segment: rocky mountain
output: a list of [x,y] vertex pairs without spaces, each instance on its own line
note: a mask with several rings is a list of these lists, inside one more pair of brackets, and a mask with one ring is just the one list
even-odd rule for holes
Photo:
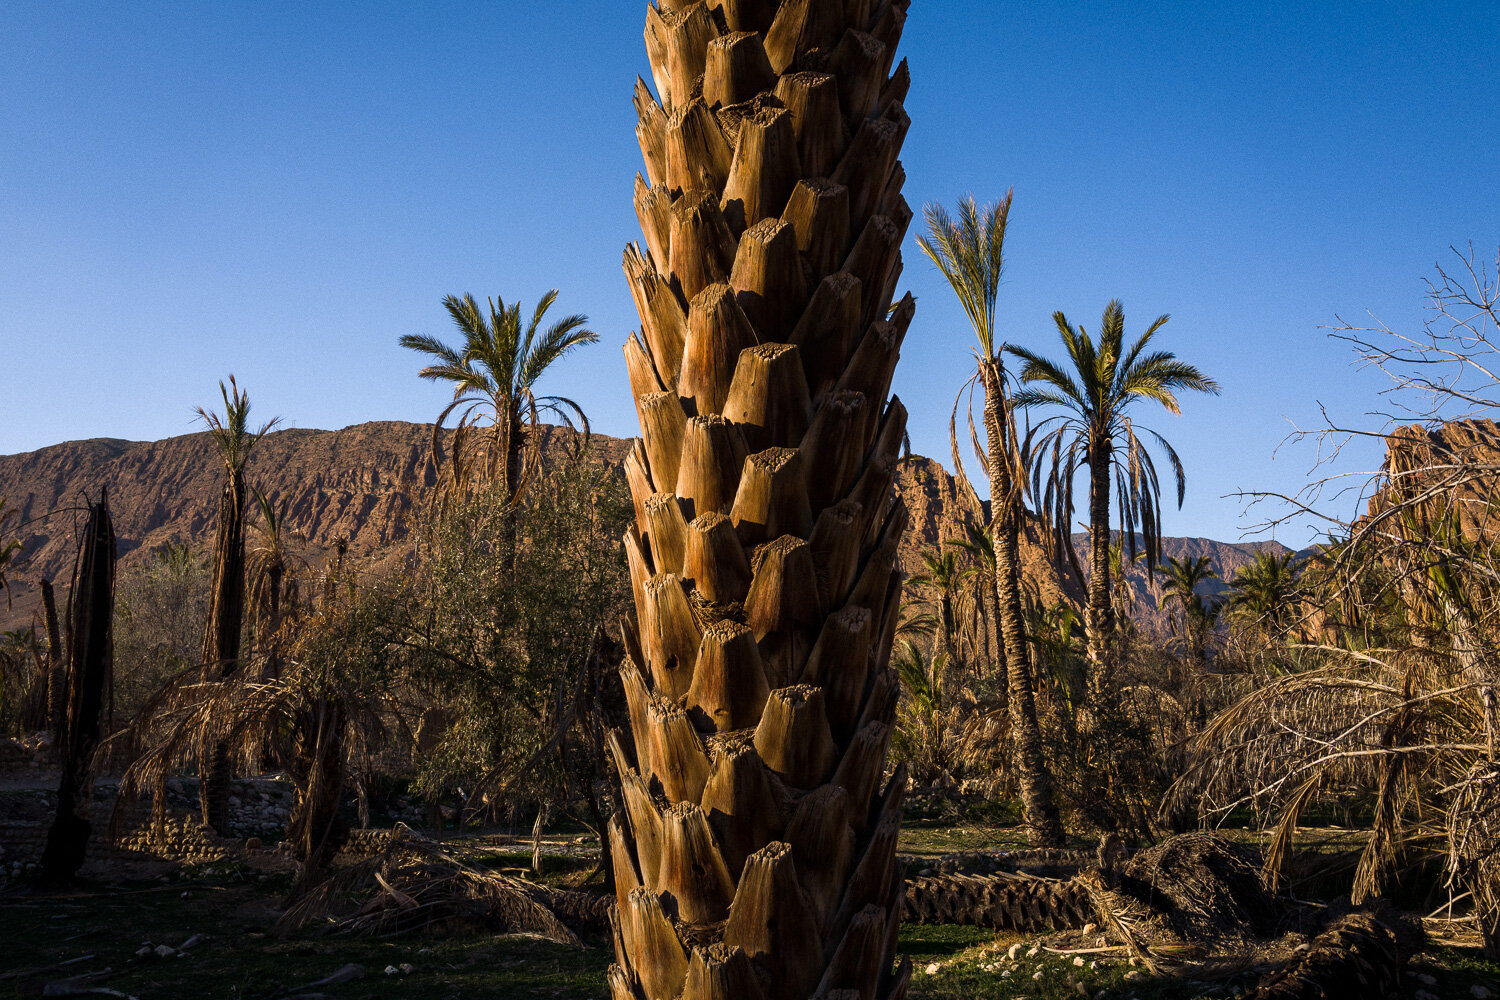
[[[97,439],[60,444],[24,454],[0,456],[0,497],[8,498],[7,534],[25,542],[20,565],[11,573],[13,608],[0,607],[0,629],[28,625],[38,600],[37,583],[47,578],[64,586],[71,572],[82,499],[108,487],[123,569],[127,572],[167,545],[185,543],[203,552],[211,545],[221,473],[220,461],[206,432],[150,442]],[[288,429],[269,434],[254,451],[248,467],[250,480],[273,498],[290,498],[289,526],[307,540],[308,557],[316,564],[340,537],[348,541],[348,557],[367,569],[402,560],[413,517],[436,476],[430,453],[432,425],[373,421],[335,431]],[[903,461],[898,485],[913,519],[899,556],[903,571],[919,570],[922,554],[963,533],[963,521],[982,515],[964,502],[955,479],[936,461],[918,457]],[[1052,571],[1034,524],[1024,547],[1025,569],[1049,603],[1081,591]],[[1167,550],[1173,554],[1211,554],[1225,575],[1252,557],[1255,546],[1239,546],[1199,539],[1173,539]],[[592,446],[603,460],[618,467],[630,442],[595,434]],[[556,446],[563,431],[547,428],[547,446]]]

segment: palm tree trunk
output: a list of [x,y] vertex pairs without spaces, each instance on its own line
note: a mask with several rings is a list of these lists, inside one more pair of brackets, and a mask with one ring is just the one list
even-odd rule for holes
[[69,881],[83,863],[91,825],[78,806],[87,804],[92,783],[91,764],[101,736],[100,717],[112,672],[112,627],[114,599],[115,541],[106,492],[102,492],[99,504],[90,504],[71,593],[70,620],[70,663],[65,720],[59,745],[61,770],[57,810],[41,861],[43,881],[54,886]]
[[[238,470],[231,470],[221,494],[215,543],[209,616],[203,646],[205,677],[219,679],[229,678],[238,667],[244,608],[244,563],[243,520],[245,497],[243,474]],[[220,835],[226,834],[229,790],[232,775],[227,745],[217,740],[203,746],[200,761],[200,806],[204,822]]]
[[892,491],[906,410],[888,395],[896,357],[915,308],[910,296],[890,312],[910,210],[900,193],[904,175],[896,160],[909,123],[901,103],[909,80],[904,64],[890,75],[908,0],[734,0],[714,5],[678,1],[647,7],[646,43],[658,94],[637,85],[638,130],[649,176],[636,181],[636,203],[646,246],[627,248],[624,262],[643,328],[625,349],[643,435],[626,464],[637,516],[625,539],[638,618],[626,626],[624,677],[634,741],[610,741],[626,808],[609,823],[619,918],[610,987],[614,1000],[797,1000],[852,991],[867,1000],[904,997],[911,964],[893,967],[903,887],[894,852],[906,779],[904,768],[881,788],[898,684],[888,665],[901,588],[894,555],[908,516]]
[[299,718],[298,761],[294,766],[297,779],[297,800],[288,824],[288,837],[299,865],[297,875],[287,901],[294,902],[327,878],[331,862],[348,837],[349,827],[338,813],[346,778],[343,762],[344,731],[346,715],[343,705],[336,699],[320,698]]
[[57,743],[61,742],[67,707],[67,671],[64,661],[62,639],[56,607],[54,588],[50,580],[43,579],[40,587],[48,645],[47,650],[47,689],[46,728]]
[[1111,452],[1107,442],[1100,442],[1096,436],[1090,446],[1090,567],[1086,616],[1089,676],[1087,688],[1090,700],[1096,702],[1108,688],[1113,662],[1112,653],[1114,626],[1109,559],[1110,471]]
[[985,395],[984,418],[989,447],[991,518],[996,558],[996,593],[1008,684],[1008,697],[1016,755],[1017,777],[1030,843],[1040,846],[1058,846],[1066,841],[1054,798],[1051,773],[1045,758],[1035,701],[1029,643],[1025,631],[1019,553],[1019,537],[1021,509],[1019,491],[1012,472],[1012,449],[1005,412],[1006,402],[1002,364],[990,358],[980,362]]

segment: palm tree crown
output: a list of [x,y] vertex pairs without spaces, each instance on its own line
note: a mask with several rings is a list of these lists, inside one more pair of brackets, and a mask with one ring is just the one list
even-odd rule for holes
[[280,423],[280,417],[274,417],[252,432],[249,427],[250,400],[247,393],[238,388],[235,376],[231,374],[227,388],[222,380],[219,385],[224,403],[224,416],[200,407],[194,407],[199,419],[205,424],[230,476],[234,477],[242,473],[251,451],[260,440]]
[[1004,266],[1004,242],[1013,193],[1009,190],[999,203],[979,208],[972,195],[961,200],[956,221],[942,205],[928,205],[923,213],[930,234],[917,239],[921,248],[940,270],[954,290],[974,329],[985,359],[995,359],[994,316],[997,293]]
[[1021,380],[1028,385],[1013,397],[1016,406],[1056,405],[1070,412],[1040,422],[1033,433],[1040,435],[1029,450],[1034,459],[1033,488],[1051,518],[1055,537],[1078,567],[1070,535],[1074,511],[1073,484],[1078,470],[1113,466],[1120,503],[1121,526],[1129,553],[1135,555],[1137,529],[1143,535],[1148,568],[1153,569],[1159,557],[1159,481],[1154,462],[1138,434],[1150,435],[1163,449],[1174,473],[1179,508],[1185,495],[1185,474],[1174,448],[1156,432],[1136,426],[1126,412],[1135,400],[1154,400],[1174,415],[1181,414],[1176,394],[1181,389],[1217,394],[1220,386],[1193,365],[1180,361],[1170,352],[1145,350],[1169,316],[1160,315],[1128,350],[1124,348],[1124,313],[1119,299],[1105,307],[1098,344],[1083,328],[1073,326],[1060,310],[1053,317],[1067,352],[1068,368],[1053,362],[1025,348],[1010,346],[1009,351],[1023,362]]
[[[434,431],[434,453],[441,459],[441,437],[445,422],[456,411],[462,411],[453,439],[451,481],[458,486],[474,478],[503,479],[508,497],[514,501],[524,488],[525,474],[535,463],[520,464],[527,437],[522,422],[534,424],[541,413],[554,413],[571,427],[575,414],[586,435],[588,420],[578,403],[563,396],[536,396],[533,389],[545,371],[572,348],[599,340],[597,334],[585,328],[587,316],[572,314],[540,330],[545,315],[559,294],[555,288],[542,297],[524,329],[519,301],[508,305],[500,298],[489,299],[487,314],[471,294],[445,297],[442,303],[465,340],[455,349],[430,335],[403,335],[400,344],[434,359],[418,372],[421,378],[453,384],[453,399],[439,416]],[[486,419],[493,425],[489,436],[475,433]]]

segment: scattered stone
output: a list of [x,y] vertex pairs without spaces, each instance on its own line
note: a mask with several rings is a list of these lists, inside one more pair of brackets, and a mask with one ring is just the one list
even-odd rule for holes
[[1033,946],[1025,952],[1027,958],[1034,958],[1039,954],[1040,950],[1038,946]]
[[194,934],[187,939],[183,944],[178,947],[178,952],[184,952],[202,943],[205,939],[204,935],[200,934]]
[[1097,929],[1097,925],[1091,922],[1084,925],[1081,931],[1082,935],[1088,935],[1094,933]]
[[1073,965],[1076,967],[1082,967],[1086,964],[1084,959],[1080,956],[1073,958]]
[[414,966],[409,963],[401,963],[398,967],[402,974],[411,974],[414,970]]
[[1014,960],[1018,957],[1022,950],[1022,944],[1019,942],[1012,944],[1006,953],[1008,959]]
[[154,952],[158,957],[165,958],[174,956],[177,952],[175,949],[168,945],[163,944],[155,947]]
[[937,975],[941,968],[939,963],[934,962],[929,964],[925,968],[925,974],[930,975]]
[[1040,969],[1032,975],[1033,980],[1039,980],[1043,977],[1043,973]]
[[1476,984],[1470,987],[1470,995],[1477,1000],[1488,1000],[1494,995],[1492,991],[1483,985]]

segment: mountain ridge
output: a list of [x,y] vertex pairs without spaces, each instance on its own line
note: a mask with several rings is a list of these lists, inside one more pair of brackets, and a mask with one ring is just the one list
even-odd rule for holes
[[[207,431],[150,442],[106,437],[84,439],[0,457],[0,497],[8,498],[9,525],[22,524],[23,552],[11,574],[14,608],[0,607],[0,628],[22,627],[30,622],[42,578],[64,585],[72,567],[79,498],[108,486],[123,570],[129,571],[166,546],[185,543],[205,552],[212,540],[222,468]],[[409,532],[409,518],[437,477],[431,454],[432,425],[395,421],[371,421],[335,430],[288,428],[268,434],[257,446],[247,465],[248,480],[275,498],[289,500],[288,526],[305,538],[314,564],[342,536],[356,565],[373,568],[399,559]],[[915,456],[901,463],[898,486],[912,519],[898,557],[906,574],[919,570],[922,554],[963,535],[963,522],[983,517],[963,496],[954,477],[936,460]],[[1023,546],[1025,571],[1048,604],[1082,592],[1068,574],[1059,579],[1044,551],[1040,526],[1032,523]],[[618,468],[632,444],[628,440],[593,434],[594,455]],[[555,448],[569,431],[543,425],[543,448]],[[1210,542],[1237,564],[1250,560],[1234,543]]]

